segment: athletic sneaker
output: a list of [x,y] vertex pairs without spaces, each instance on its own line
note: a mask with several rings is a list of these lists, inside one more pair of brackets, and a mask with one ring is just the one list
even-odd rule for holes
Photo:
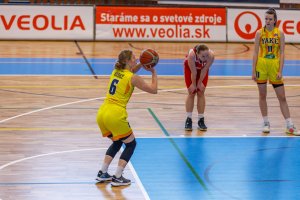
[[263,128],[262,132],[265,133],[270,133],[270,123],[269,122],[265,122],[264,121]]
[[287,126],[286,131],[287,135],[288,134],[300,135],[300,133],[298,133],[295,126],[293,125],[289,125],[291,126]]
[[204,117],[202,118],[200,118],[198,122],[198,129],[202,131],[206,131],[207,129],[207,127],[204,122]]
[[130,180],[125,178],[122,176],[119,178],[118,178],[114,175],[112,178],[112,180],[111,185],[114,186],[123,186],[130,185],[131,183],[131,181]]
[[112,176],[107,173],[108,172],[104,173],[100,170],[98,173],[96,180],[100,182],[111,181],[112,180]]
[[188,117],[187,118],[185,124],[185,130],[188,131],[192,131],[192,119]]

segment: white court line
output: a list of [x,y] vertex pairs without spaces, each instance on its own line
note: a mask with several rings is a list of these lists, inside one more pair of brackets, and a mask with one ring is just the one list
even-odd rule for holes
[[[55,152],[43,154],[32,156],[16,160],[5,164],[1,166],[0,165],[0,170],[1,170],[12,165],[25,161],[32,159],[53,155],[68,153],[79,152],[88,151],[101,150],[105,150],[108,148],[92,148],[88,149],[85,149],[71,150]],[[140,188],[143,195],[146,200],[150,200],[149,196],[139,178],[134,168],[131,163],[130,161],[128,164],[130,170],[133,175],[134,179],[135,179],[138,186]]]
[[47,107],[40,109],[35,110],[21,114],[5,119],[0,121],[0,123],[6,122],[11,120],[14,119],[24,116],[39,112],[52,109],[55,108],[69,105],[85,102],[92,101],[100,99],[104,99],[106,97],[98,97],[100,98],[95,98],[82,100],[66,103],[53,106]]
[[[136,181],[136,183],[139,187],[140,188],[142,193],[146,200],[150,200],[150,198],[142,183],[135,170],[132,164],[131,165],[131,161],[130,160],[127,164],[132,173],[133,176]],[[123,151],[124,150],[123,146],[121,150]]]
[[[100,97],[98,98],[94,98],[90,99],[82,100],[66,103],[48,107],[40,109],[35,110],[18,115],[5,119],[0,121],[0,123],[6,122],[17,118],[35,113],[60,107],[68,105],[75,104],[79,103],[92,101],[106,98],[104,97]],[[149,197],[139,178],[134,169],[132,165],[129,162],[129,166],[134,177],[142,192],[144,196],[147,200],[149,199]],[[56,154],[58,154],[58,152],[53,152],[55,153],[45,154],[39,155],[26,158],[25,158],[11,162],[4,165],[0,166],[0,170],[6,167],[22,161],[30,159],[47,155]],[[224,88],[229,87],[235,87],[239,86],[253,87],[253,85],[230,85],[226,86],[216,86],[206,87],[209,88],[215,88],[220,87]],[[186,88],[180,88],[180,89],[160,90],[159,93],[163,92],[178,91],[182,90],[186,90]],[[139,93],[133,93],[133,95],[144,94],[147,92],[141,92]],[[70,150],[73,151],[81,151],[79,150]]]
[[[14,119],[24,116],[39,112],[65,106],[80,103],[87,102],[91,101],[104,99],[106,97],[98,97],[96,98],[87,99],[83,100],[80,100],[72,102],[61,104],[44,108],[31,111],[21,114],[8,118],[4,119],[0,121],[0,124],[11,120]],[[252,84],[254,85],[234,85],[216,86],[208,86],[207,88],[213,89],[214,88],[224,88],[243,87],[257,87],[256,84]],[[178,91],[182,90],[186,90],[186,88],[178,88],[180,89],[175,89],[159,90],[159,93],[165,92]],[[133,95],[145,94],[147,92],[140,92],[138,93],[133,93]],[[295,87],[296,87],[300,86],[300,85],[284,85],[288,87],[290,86]]]
[[146,200],[150,200],[150,198],[142,183],[137,174],[134,168],[131,163],[131,161],[128,162],[128,167],[129,167],[133,175],[135,180],[136,180],[137,185],[140,187],[141,191],[144,196]]
[[8,163],[1,166],[0,165],[0,170],[1,170],[7,167],[23,161],[24,161],[36,158],[41,157],[52,155],[67,153],[74,152],[87,151],[100,150],[104,150],[108,148],[91,148],[89,149],[84,149],[74,150],[62,151],[49,153],[43,154],[38,155],[24,158],[13,161]]

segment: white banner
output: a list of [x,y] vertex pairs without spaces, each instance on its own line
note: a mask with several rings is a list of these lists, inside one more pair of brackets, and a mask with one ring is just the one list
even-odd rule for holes
[[140,26],[142,25],[110,25],[104,24],[102,25],[98,25],[96,29],[97,40],[118,40],[122,41],[126,40],[143,41],[154,41],[152,40],[159,41],[226,41],[226,26],[200,25],[146,25]]
[[0,16],[0,39],[24,39],[67,40],[93,40],[94,24],[94,13],[93,6],[37,6],[1,5],[0,8],[1,11]]
[[213,8],[209,9],[203,8],[185,8],[141,7],[96,7],[96,40],[119,40],[123,41],[127,40],[136,41],[215,41],[226,41],[226,8]]
[[[254,41],[256,31],[265,25],[265,19],[264,21],[266,9],[262,10],[263,9],[228,9],[228,41],[230,42],[241,41],[245,42],[250,41]],[[300,16],[299,11],[293,10],[278,10],[276,11],[278,19],[277,25],[281,31],[285,34],[285,42],[291,42],[300,43]]]

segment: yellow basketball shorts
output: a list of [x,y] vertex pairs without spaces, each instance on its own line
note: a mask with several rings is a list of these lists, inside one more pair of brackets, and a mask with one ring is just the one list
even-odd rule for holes
[[268,79],[270,84],[283,84],[283,79],[277,79],[276,77],[279,70],[279,59],[273,59],[263,58],[259,57],[257,62],[256,69],[256,75],[257,83],[267,83]]
[[112,135],[113,142],[114,141],[118,140],[121,138],[128,136],[132,133],[132,130],[127,119],[128,115],[126,109],[122,107],[115,104],[105,103],[99,108],[96,119],[99,127],[102,133],[103,137],[107,137],[111,135]]

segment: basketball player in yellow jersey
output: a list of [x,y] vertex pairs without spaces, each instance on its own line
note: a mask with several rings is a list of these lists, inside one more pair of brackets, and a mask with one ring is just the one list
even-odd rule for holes
[[270,131],[270,125],[268,117],[268,110],[266,98],[267,94],[267,81],[272,84],[275,91],[280,104],[280,108],[283,115],[286,121],[286,134],[298,134],[294,125],[291,119],[288,105],[286,99],[284,86],[282,77],[282,73],[284,62],[284,58],[285,38],[284,33],[279,30],[276,26],[277,19],[277,15],[275,9],[271,8],[266,11],[265,16],[265,26],[257,31],[255,38],[255,47],[254,51],[253,62],[252,79],[256,81],[258,86],[259,94],[259,104],[262,116],[264,121],[263,132],[268,134]]
[[[147,84],[139,75],[133,74],[141,68],[141,64],[136,64],[136,60],[135,56],[131,50],[124,50],[120,52],[114,69],[110,77],[106,98],[98,111],[97,118],[97,122],[103,136],[110,138],[113,142],[107,151],[100,171],[99,172],[96,179],[100,182],[111,181],[112,186],[119,186],[131,184],[131,181],[123,177],[122,174],[124,169],[131,157],[136,147],[136,141],[132,130],[127,120],[127,115],[126,106],[132,94],[135,87],[152,94],[157,94],[157,75],[154,68],[144,68],[152,73],[152,84]],[[110,176],[107,171],[110,164],[116,154],[120,149],[123,143],[125,144],[125,148],[120,157],[117,169],[114,176]]]

